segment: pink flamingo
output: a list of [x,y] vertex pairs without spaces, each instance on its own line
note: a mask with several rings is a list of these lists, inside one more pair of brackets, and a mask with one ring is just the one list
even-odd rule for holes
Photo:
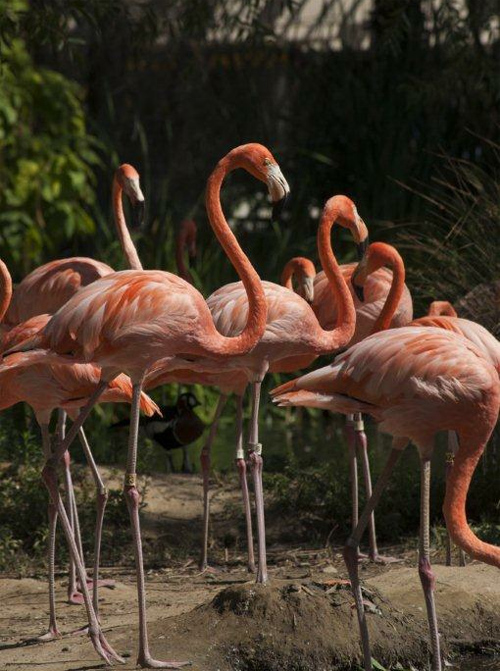
[[[2,298],[0,309],[0,335],[2,339],[1,350],[5,351],[28,338],[44,327],[48,320],[48,314],[54,313],[82,287],[87,285],[99,278],[114,272],[110,266],[90,258],[82,257],[75,257],[50,262],[33,271],[12,291],[12,282],[7,269],[3,263],[0,269],[0,291]],[[143,269],[126,224],[122,201],[123,192],[129,198],[132,208],[134,227],[141,224],[144,211],[144,198],[140,186],[138,172],[130,164],[123,164],[115,171],[112,188],[113,211],[116,229],[124,255],[130,268]],[[82,546],[68,454],[64,460],[64,473],[68,512],[71,524],[75,529],[76,539],[81,550]],[[68,602],[75,604],[81,603],[82,598],[77,588],[74,563],[70,561],[68,588]],[[57,430],[64,434],[65,413],[61,411]],[[104,585],[111,586],[113,581],[100,581]],[[82,440],[86,440],[83,434]]]
[[[399,273],[401,269],[381,265],[368,275],[362,290],[351,283],[356,266],[356,262],[340,266],[351,291],[356,311],[356,327],[354,335],[349,344],[353,345],[382,328],[397,327],[408,324],[413,318],[412,297],[402,278],[402,290],[398,290],[396,301],[390,293],[395,273]],[[372,488],[367,439],[362,414],[352,415],[346,415],[345,436],[349,451],[349,462],[351,486],[352,516],[352,529],[356,526],[359,515],[358,473],[357,455],[361,455],[361,460],[367,498],[371,495]],[[337,306],[324,273],[320,271],[315,279],[313,308],[323,328],[331,328],[337,313]],[[369,521],[369,558],[373,561],[385,563],[393,560],[389,557],[382,557],[378,552],[374,515]],[[385,318],[390,305],[390,320]]]
[[[478,323],[466,319],[458,318],[452,305],[446,301],[434,301],[429,308],[429,315],[412,321],[410,326],[418,326],[437,327],[452,331],[468,339],[478,347],[486,358],[495,368],[500,376],[500,344],[496,338]],[[393,270],[393,280],[386,304],[374,331],[388,328],[398,302],[397,297],[404,291],[404,263],[397,250],[390,245],[382,243],[373,243],[369,248],[365,257],[353,274],[353,283],[355,287],[363,287],[372,273],[376,272],[384,266],[390,266]],[[454,456],[458,448],[456,434],[452,431],[448,431],[448,451],[446,457],[446,477],[448,480],[453,464]],[[451,566],[451,540],[447,533],[446,556],[446,564]],[[458,557],[460,565],[465,565],[465,556],[461,550]]]
[[380,423],[381,430],[393,436],[393,448],[386,465],[362,514],[344,549],[344,557],[354,593],[362,641],[365,671],[373,671],[367,621],[358,574],[357,548],[362,534],[402,451],[410,440],[418,447],[421,464],[421,516],[419,554],[419,573],[425,597],[431,642],[433,671],[441,671],[440,645],[434,598],[435,577],[430,564],[429,511],[430,485],[430,466],[435,434],[443,430],[458,432],[459,448],[447,485],[444,510],[447,526],[454,542],[475,558],[500,568],[500,550],[479,540],[468,527],[465,508],[467,491],[475,468],[496,423],[500,405],[500,385],[497,371],[476,347],[462,336],[444,329],[412,326],[376,333],[350,348],[330,365],[291,381],[272,391],[273,400],[280,405],[319,407],[343,413],[361,412],[370,414]]
[[[248,377],[244,372],[236,370],[227,370],[216,373],[202,373],[189,370],[172,371],[164,371],[161,360],[146,376],[144,390],[150,390],[164,384],[176,383],[183,384],[199,384],[218,387],[221,393],[206,441],[200,455],[203,486],[203,525],[202,548],[200,563],[200,570],[205,571],[208,567],[208,538],[209,532],[210,498],[209,480],[211,463],[211,450],[217,433],[219,421],[229,395],[234,393],[237,398],[236,444],[235,459],[239,475],[246,526],[248,554],[248,571],[256,573],[254,553],[251,510],[247,479],[247,467],[243,445],[243,400],[245,391],[248,385]],[[292,290],[292,279],[295,278],[297,293],[310,302],[312,298],[313,280],[316,273],[313,262],[303,257],[294,257],[285,265],[282,275],[282,282],[286,288]],[[268,311],[268,322],[273,318]]]
[[[99,382],[100,374],[99,368],[92,364],[58,365],[58,357],[50,354],[43,350],[16,354],[8,357],[0,367],[0,411],[8,408],[20,402],[26,402],[33,409],[37,421],[41,429],[44,454],[46,459],[50,458],[52,449],[49,431],[50,418],[55,408],[63,408],[73,419],[94,392]],[[94,586],[93,597],[94,609],[98,611],[98,579],[103,516],[108,494],[94,460],[84,433],[80,428],[79,437],[97,489],[97,506],[93,582]],[[54,573],[55,567],[55,538],[58,513],[53,503],[49,503],[49,606],[50,614],[48,631],[37,639],[43,642],[60,637],[56,618]],[[122,373],[111,382],[100,398],[100,402],[132,402],[132,385],[130,379]],[[148,417],[159,411],[157,406],[147,395],[141,394],[140,408]],[[68,462],[68,453],[63,454],[63,461]],[[84,554],[78,546],[80,558]]]
[[185,254],[186,248],[191,263],[196,259],[197,253],[196,245],[197,233],[197,227],[194,219],[184,219],[180,225],[178,234],[176,239],[175,252],[178,275],[182,278],[194,286],[194,281],[191,273],[185,262]]
[[[125,482],[125,493],[134,538],[139,608],[139,644],[138,665],[150,668],[178,668],[186,663],[154,660],[150,654],[147,629],[145,590],[139,519],[139,497],[136,478],[138,414],[140,396],[145,375],[158,360],[170,357],[172,369],[196,368],[207,362],[216,368],[233,357],[247,353],[256,345],[265,331],[267,308],[266,299],[259,277],[243,252],[225,220],[220,202],[220,191],[225,175],[240,167],[267,184],[273,202],[283,201],[288,192],[288,186],[272,154],[263,145],[247,144],[233,150],[219,161],[208,181],[206,201],[210,223],[218,239],[242,280],[248,295],[248,317],[243,329],[237,336],[228,338],[217,331],[206,302],[198,291],[177,276],[161,271],[124,271],[107,276],[82,289],[59,310],[41,333],[20,347],[25,350],[41,344],[61,354],[71,353],[76,361],[93,361],[102,368],[101,382],[81,413],[44,467],[42,474],[61,520],[76,566],[80,581],[84,582],[84,571],[57,487],[56,465],[72,441],[89,412],[109,383],[119,372],[128,372],[133,383],[130,435]],[[95,649],[106,662],[121,659],[106,641],[84,583],[82,587],[89,623],[89,633]]]
[[[328,200],[324,208],[318,232],[318,248],[321,264],[328,277],[337,301],[338,308],[337,323],[332,331],[323,330],[309,304],[303,299],[285,287],[268,282],[263,282],[268,307],[267,324],[262,338],[249,354],[231,358],[227,367],[243,372],[251,386],[252,404],[248,446],[249,458],[254,485],[257,523],[259,561],[256,582],[266,583],[267,579],[264,508],[262,480],[262,449],[258,434],[258,417],[261,385],[266,372],[290,372],[309,365],[318,355],[334,351],[342,347],[351,339],[355,325],[355,314],[352,299],[332,250],[330,236],[331,227],[336,223],[349,229],[358,245],[364,247],[368,233],[365,224],[359,216],[353,202],[345,196],[336,196]],[[208,298],[207,302],[216,325],[225,335],[237,335],[243,328],[249,309],[242,283],[232,283],[221,288]]]

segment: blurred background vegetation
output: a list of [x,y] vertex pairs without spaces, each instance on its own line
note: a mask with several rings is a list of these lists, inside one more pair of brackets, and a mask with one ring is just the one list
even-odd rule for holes
[[[233,146],[253,140],[269,145],[293,188],[290,204],[280,226],[268,224],[269,208],[265,194],[247,175],[234,174],[225,185],[223,199],[228,218],[262,277],[277,281],[283,264],[293,255],[305,254],[316,260],[315,235],[321,203],[336,192],[351,195],[370,229],[371,238],[396,243],[403,253],[418,316],[432,299],[457,300],[464,315],[483,320],[498,334],[500,295],[500,240],[499,112],[500,0],[237,0],[0,0],[0,217],[1,255],[16,281],[44,261],[76,254],[97,257],[118,269],[125,266],[112,224],[110,189],[114,167],[127,160],[138,168],[147,203],[147,229],[137,241],[144,266],[174,270],[173,248],[177,224],[188,215],[198,222],[198,260],[193,274],[205,296],[235,275],[213,238],[203,207],[204,183],[215,162]],[[275,447],[266,463],[275,504],[301,506],[319,538],[331,528],[332,517],[342,518],[333,494],[342,485],[343,469],[333,471],[321,414],[303,413],[307,427],[278,410],[263,407],[264,430]],[[37,435],[23,409],[15,409],[1,418],[0,458],[13,464],[11,488],[4,487],[3,520],[9,518],[9,504],[24,494],[20,472],[39,458],[39,450],[28,448]],[[486,524],[497,517],[499,472],[494,442],[480,483],[481,501],[471,513]],[[104,427],[118,411],[100,408],[89,428],[98,461],[112,463],[123,460],[123,449]],[[387,525],[402,537],[416,525],[416,469],[410,469],[411,486],[398,487],[400,522]],[[223,423],[223,447],[215,462],[219,469],[231,468],[231,418]],[[198,389],[206,422],[213,411],[215,392]],[[296,447],[280,452],[284,422],[291,423]],[[144,468],[161,467],[162,455],[149,446],[144,456]],[[353,260],[353,247],[339,233],[339,259]],[[302,469],[309,469],[315,489],[296,482]],[[173,401],[178,388],[159,391],[161,401]],[[15,533],[7,524],[5,544],[15,543]],[[436,513],[439,517],[441,481],[437,480]],[[26,551],[35,549],[33,537]],[[472,300],[462,300],[473,289]]]

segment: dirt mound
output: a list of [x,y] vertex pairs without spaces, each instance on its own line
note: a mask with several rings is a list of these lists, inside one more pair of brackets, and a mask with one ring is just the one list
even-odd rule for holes
[[[358,659],[360,650],[356,614],[347,581],[312,581],[285,583],[277,581],[268,586],[246,584],[228,587],[221,592],[210,602],[176,619],[175,628],[177,634],[183,631],[196,632],[196,649],[205,638],[208,667],[213,668],[226,668],[249,671],[318,671],[335,668],[349,668],[354,660]],[[420,662],[425,660],[425,628],[412,617],[402,614],[377,592],[373,590],[366,593],[367,607],[372,613],[373,650],[375,657],[390,662]],[[196,658],[198,650],[191,648],[192,655]],[[171,627],[165,623],[167,630]]]
[[[301,581],[274,580],[268,587],[249,583],[233,585],[222,590],[210,601],[183,615],[153,624],[152,635],[157,640],[167,633],[168,642],[165,653],[172,650],[194,660],[200,668],[224,671],[327,671],[348,669],[361,660],[358,624],[352,596],[347,581],[317,579]],[[365,581],[364,592],[374,657],[388,667],[398,663],[404,667],[426,668],[429,656],[428,635],[425,608],[416,569],[396,568],[389,572]],[[496,571],[490,567],[474,565],[465,569],[438,567],[437,599],[444,653],[448,656],[459,651],[497,648],[500,639],[499,591]]]

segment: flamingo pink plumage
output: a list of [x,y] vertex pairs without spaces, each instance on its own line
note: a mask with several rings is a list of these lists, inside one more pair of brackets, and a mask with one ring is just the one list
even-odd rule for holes
[[344,554],[355,597],[362,639],[365,671],[372,671],[372,665],[368,631],[358,573],[357,549],[361,536],[387,482],[396,461],[409,440],[413,441],[419,450],[421,462],[421,523],[419,559],[419,572],[425,596],[433,655],[433,671],[442,670],[434,597],[435,578],[430,565],[429,550],[429,516],[430,462],[436,433],[443,430],[457,432],[460,444],[447,486],[444,509],[447,526],[454,541],[472,557],[500,567],[500,549],[480,541],[469,528],[465,511],[467,491],[475,468],[496,423],[500,405],[500,386],[497,371],[477,347],[460,335],[450,331],[431,327],[411,326],[376,333],[350,348],[330,365],[291,381],[272,391],[273,400],[280,405],[320,407],[343,413],[361,412],[370,414],[380,422],[380,428],[394,437],[393,450],[370,499],[346,545]]
[[[249,144],[235,149],[220,161],[209,178],[206,199],[210,223],[218,239],[243,281],[250,306],[247,322],[239,336],[228,338],[218,332],[204,298],[191,285],[174,275],[160,271],[125,271],[109,275],[82,289],[60,309],[47,325],[43,333],[24,345],[21,349],[29,349],[39,342],[60,353],[71,353],[77,361],[93,361],[102,367],[101,383],[43,470],[44,479],[61,519],[81,581],[83,577],[83,569],[59,495],[54,467],[72,441],[76,433],[109,381],[121,372],[129,372],[133,382],[133,397],[125,490],[134,535],[139,605],[139,665],[151,668],[174,668],[184,665],[178,662],[163,662],[153,659],[149,651],[146,617],[144,575],[140,537],[139,502],[136,480],[138,413],[140,396],[144,375],[159,360],[170,356],[172,368],[194,368],[196,359],[222,362],[236,355],[245,354],[255,346],[265,330],[267,309],[265,297],[258,275],[243,252],[225,220],[220,203],[220,189],[227,173],[237,168],[245,169],[258,179],[267,183],[273,201],[278,202],[287,195],[288,186],[271,153],[263,145]],[[107,643],[89,598],[88,590],[82,585],[90,625],[89,630],[95,649],[108,662],[119,657]]]
[[430,303],[428,310],[428,316],[446,316],[457,317],[458,315],[455,309],[452,304],[448,301],[435,300]]

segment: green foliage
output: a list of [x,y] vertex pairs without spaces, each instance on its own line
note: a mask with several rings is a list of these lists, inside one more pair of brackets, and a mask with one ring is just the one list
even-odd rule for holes
[[[72,240],[77,243],[80,235],[88,235],[94,231],[94,225],[87,209],[94,201],[95,178],[92,169],[98,163],[96,141],[87,134],[86,122],[79,88],[59,73],[35,66],[23,40],[12,31],[10,35],[3,34],[1,45],[2,65],[0,73],[0,145],[1,149],[0,174],[0,226],[2,238],[2,257],[14,274],[24,274],[46,259],[53,257]],[[13,18],[24,3],[15,3],[9,7]]]

